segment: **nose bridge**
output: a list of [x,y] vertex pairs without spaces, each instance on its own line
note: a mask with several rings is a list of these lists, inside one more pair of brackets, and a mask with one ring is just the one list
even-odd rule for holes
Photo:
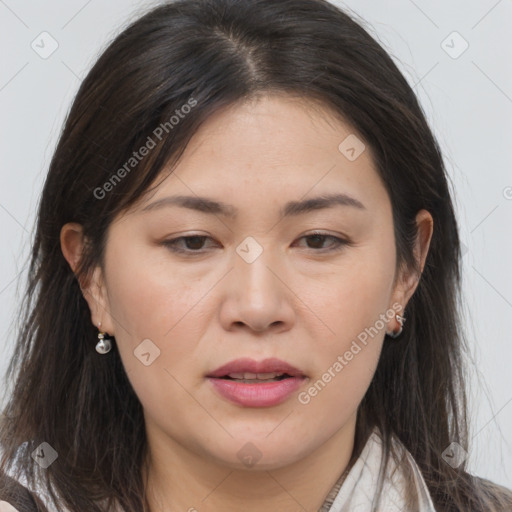
[[236,248],[237,257],[235,261],[235,278],[243,288],[247,288],[247,292],[266,295],[270,292],[270,296],[261,297],[262,300],[271,301],[277,299],[279,293],[280,283],[275,274],[278,270],[277,258],[272,252],[272,247],[262,237],[258,237],[248,236]]
[[279,276],[283,267],[278,261],[278,257],[261,237],[260,242],[255,237],[247,237],[237,246],[233,270],[230,274],[229,296],[227,296],[222,312],[223,320],[228,330],[234,323],[238,324],[243,323],[253,330],[262,331],[275,323],[289,328],[293,319],[293,306],[287,293],[286,280],[284,276]]

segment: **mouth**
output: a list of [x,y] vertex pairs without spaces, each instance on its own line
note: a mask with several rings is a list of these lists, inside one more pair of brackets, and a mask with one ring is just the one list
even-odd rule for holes
[[227,363],[208,374],[207,377],[214,378],[223,378],[253,380],[260,380],[273,379],[281,377],[306,377],[306,375],[300,370],[286,361],[274,358],[266,359],[262,361],[258,361],[248,358],[240,358]]
[[220,377],[218,378],[249,384],[260,384],[266,382],[273,382],[280,381],[287,378],[292,378],[294,377],[286,373],[277,372],[261,373],[256,374],[248,372],[244,373],[231,373],[225,376]]
[[206,376],[217,393],[224,398],[238,405],[246,407],[266,407],[278,405],[283,402],[306,381],[307,376],[300,370],[286,362],[276,359],[269,359],[259,362],[249,359],[239,359],[224,365]]

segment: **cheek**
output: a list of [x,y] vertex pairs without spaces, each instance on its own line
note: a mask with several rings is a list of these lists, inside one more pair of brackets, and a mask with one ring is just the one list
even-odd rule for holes
[[[117,345],[126,371],[129,375],[135,388],[146,389],[157,389],[171,377],[164,371],[176,368],[185,373],[192,364],[197,343],[201,338],[200,331],[201,325],[197,320],[201,300],[210,286],[204,282],[191,283],[182,272],[170,271],[168,262],[150,260],[150,253],[134,248],[126,251],[121,255],[112,245],[107,266],[110,311],[115,327]],[[155,361],[146,367],[143,362]],[[151,356],[140,357],[149,352]]]
[[349,249],[329,271],[310,276],[309,280],[303,281],[305,287],[297,292],[317,315],[327,336],[316,338],[320,341],[325,340],[328,354],[330,346],[341,350],[367,328],[375,327],[380,331],[387,327],[378,319],[389,310],[393,288],[395,258],[393,244],[384,240],[374,240],[371,244]]
[[192,282],[180,269],[173,268],[164,250],[146,247],[135,247],[121,253],[121,244],[111,247],[110,259],[111,265],[107,268],[109,291],[109,303],[114,322],[120,325],[121,335],[127,334],[134,339],[152,337],[162,339],[173,331],[180,328],[180,323],[189,321],[188,315],[201,299],[204,287],[202,282]]
[[353,355],[349,362],[346,357],[344,350],[333,351],[325,365],[310,381],[305,389],[298,394],[295,408],[311,432],[321,432],[324,438],[328,439],[338,431],[340,427],[347,424],[351,418],[355,418],[359,406],[370,384],[378,362],[380,350],[382,344],[380,338],[375,338],[371,345],[364,347],[360,344],[359,352]]
[[[164,424],[168,423],[168,416],[176,414],[190,406],[190,397],[183,386],[188,387],[185,376],[197,371],[197,342],[200,338],[196,307],[204,294],[203,285],[187,286],[180,275],[148,262],[143,255],[134,251],[125,253],[118,263],[111,265],[109,273],[109,300],[116,333],[116,344],[127,376],[139,400],[150,417],[157,418]],[[201,422],[200,411],[193,411],[198,416],[197,421]]]
[[351,256],[346,258],[326,280],[321,293],[317,290],[310,298],[316,297],[316,303],[310,309],[319,312],[319,317],[328,330],[328,336],[317,336],[311,360],[316,362],[314,374],[308,387],[303,395],[298,397],[298,402],[310,410],[310,417],[320,424],[328,419],[328,414],[342,421],[355,412],[369,385],[377,366],[388,321],[393,317],[394,312],[389,303],[391,297],[395,262],[393,245],[382,240],[377,243],[353,252]]

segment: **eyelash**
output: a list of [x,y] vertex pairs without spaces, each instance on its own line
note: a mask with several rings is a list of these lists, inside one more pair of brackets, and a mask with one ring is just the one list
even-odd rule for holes
[[[196,250],[177,248],[176,243],[182,240],[185,241],[191,239],[210,239],[212,238],[205,235],[191,235],[179,237],[162,242],[163,245],[173,252],[184,254],[203,254],[207,251],[201,250]],[[317,253],[329,253],[339,251],[346,246],[351,244],[349,241],[335,236],[319,232],[314,232],[299,238],[299,240],[303,238],[319,237],[325,239],[331,239],[336,242],[334,248],[326,249],[312,250]]]

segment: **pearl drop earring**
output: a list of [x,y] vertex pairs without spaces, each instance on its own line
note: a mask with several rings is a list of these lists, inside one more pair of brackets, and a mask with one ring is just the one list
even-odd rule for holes
[[109,352],[111,350],[112,346],[110,339],[104,337],[106,333],[101,331],[100,326],[101,328],[101,322],[99,322],[98,325],[99,332],[98,335],[98,341],[95,348],[97,352],[101,354],[105,354]]
[[398,314],[396,314],[396,318],[398,322],[400,325],[400,329],[396,332],[386,332],[386,335],[394,339],[398,337],[402,333],[403,329],[403,323],[405,323],[406,318]]

